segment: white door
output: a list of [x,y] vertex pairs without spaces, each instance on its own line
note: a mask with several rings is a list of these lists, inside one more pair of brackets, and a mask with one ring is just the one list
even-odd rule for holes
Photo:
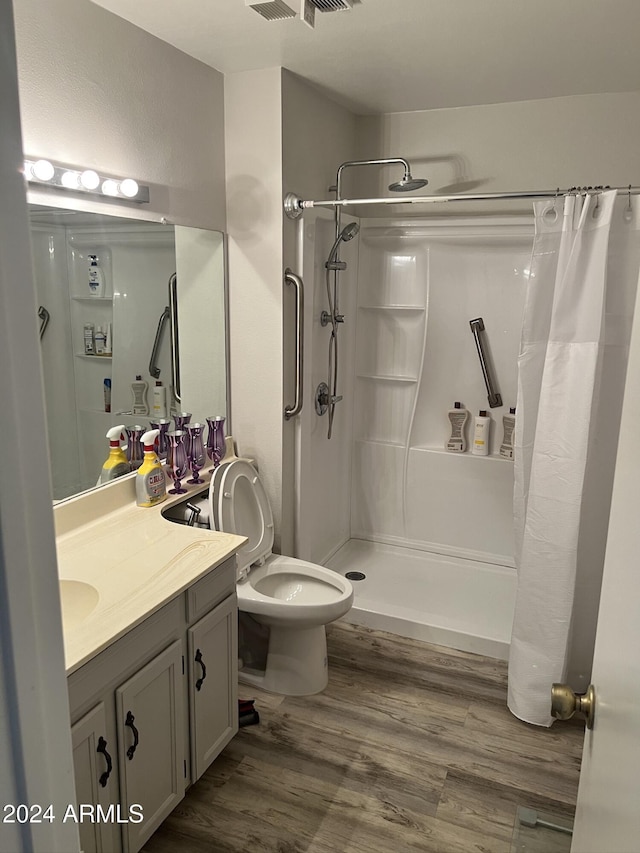
[[640,849],[640,809],[638,803],[640,791],[640,311],[636,308],[627,376],[598,623],[592,680],[596,695],[594,728],[586,733],[571,853],[637,853]]

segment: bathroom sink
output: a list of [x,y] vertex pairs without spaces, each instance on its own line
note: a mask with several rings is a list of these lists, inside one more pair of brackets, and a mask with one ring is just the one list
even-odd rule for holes
[[68,629],[75,627],[94,611],[99,601],[99,594],[96,588],[84,582],[61,579],[59,582],[62,614],[63,626]]

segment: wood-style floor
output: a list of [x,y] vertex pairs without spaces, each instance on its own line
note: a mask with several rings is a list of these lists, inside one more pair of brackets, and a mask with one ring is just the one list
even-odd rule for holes
[[517,806],[535,809],[548,815],[571,817],[575,807],[583,734],[580,726],[559,722],[547,731],[517,721],[506,709],[506,664],[495,660],[340,623],[328,627],[329,686],[321,695],[299,698],[274,696],[241,686],[241,698],[255,698],[261,724],[243,728],[147,844],[144,853],[366,853],[403,853],[407,851],[436,851],[440,853],[511,853]]

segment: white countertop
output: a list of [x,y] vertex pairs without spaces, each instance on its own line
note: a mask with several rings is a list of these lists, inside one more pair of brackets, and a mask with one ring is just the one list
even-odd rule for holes
[[173,504],[190,499],[208,485],[188,487],[187,495],[171,496],[157,507],[143,508],[135,506],[135,486],[133,477],[126,477],[54,506],[59,578],[89,584],[95,591],[87,590],[90,599],[98,599],[91,613],[79,621],[63,611],[63,624],[66,672],[70,674],[231,556],[246,541],[245,537],[172,523],[162,517],[162,511]]

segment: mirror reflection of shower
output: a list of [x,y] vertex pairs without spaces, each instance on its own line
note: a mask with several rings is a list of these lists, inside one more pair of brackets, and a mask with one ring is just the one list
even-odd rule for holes
[[[337,393],[338,377],[338,324],[344,323],[344,315],[339,313],[338,298],[338,274],[347,268],[346,262],[339,260],[341,243],[350,241],[359,232],[359,225],[353,221],[341,229],[341,205],[336,205],[335,210],[335,240],[325,264],[326,287],[329,310],[321,313],[321,325],[331,325],[328,364],[328,391],[321,385],[317,395],[320,406],[317,411],[323,411],[328,407],[329,421],[327,438],[331,440],[335,406],[343,397]],[[383,158],[370,160],[350,161],[341,164],[338,169],[335,186],[330,188],[336,195],[336,201],[341,199],[343,169],[358,166],[401,164],[405,168],[402,179],[389,185],[389,190],[393,192],[409,192],[420,189],[429,183],[426,179],[413,178],[409,162],[403,158]]]

